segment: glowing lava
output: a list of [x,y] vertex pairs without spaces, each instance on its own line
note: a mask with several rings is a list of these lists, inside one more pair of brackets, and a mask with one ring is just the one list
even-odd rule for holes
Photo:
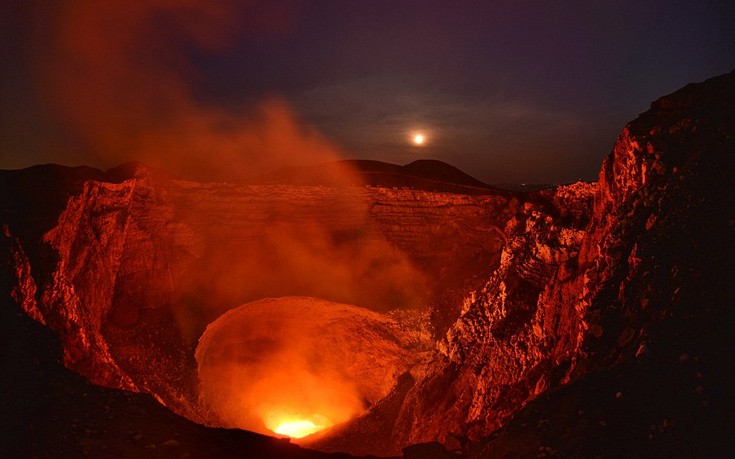
[[362,413],[390,393],[398,377],[411,367],[414,357],[404,348],[396,325],[387,317],[365,309],[315,298],[297,297],[263,299],[231,309],[209,325],[200,339],[196,353],[202,398],[217,415],[223,427],[245,429],[268,435],[278,434],[298,439],[346,422]]
[[309,416],[286,414],[280,409],[276,409],[263,417],[263,421],[266,427],[273,432],[282,435],[297,439],[302,438],[315,433],[332,426],[333,424],[330,420],[323,416],[317,414]]
[[281,423],[273,432],[293,438],[301,438],[319,431],[325,428],[327,426],[318,425],[311,421],[307,420],[295,420]]

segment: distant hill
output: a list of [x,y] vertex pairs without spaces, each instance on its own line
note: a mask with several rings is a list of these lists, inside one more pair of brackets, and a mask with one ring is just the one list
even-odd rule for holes
[[559,185],[551,184],[546,184],[524,183],[497,183],[492,186],[502,189],[518,192],[530,192],[542,190],[552,189]]
[[260,184],[323,185],[351,184],[373,186],[416,189],[471,194],[507,194],[508,192],[482,182],[451,165],[437,160],[418,160],[405,165],[399,165],[373,160],[346,160],[309,166],[286,167],[256,178],[254,182]]

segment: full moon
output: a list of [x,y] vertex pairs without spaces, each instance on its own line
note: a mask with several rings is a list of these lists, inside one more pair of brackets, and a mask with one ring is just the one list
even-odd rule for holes
[[424,145],[426,140],[425,136],[422,134],[418,133],[413,135],[412,140],[413,144],[417,145],[418,146]]

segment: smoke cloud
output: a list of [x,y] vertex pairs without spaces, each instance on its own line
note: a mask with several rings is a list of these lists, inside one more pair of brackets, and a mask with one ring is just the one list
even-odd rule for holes
[[109,1],[65,0],[39,24],[46,46],[41,47],[36,75],[43,93],[57,115],[82,142],[100,164],[111,166],[133,158],[185,177],[211,179],[238,179],[286,165],[325,162],[340,158],[338,149],[312,128],[301,123],[286,101],[275,97],[235,110],[208,104],[196,97],[193,87],[197,79],[197,70],[191,58],[192,50],[208,54],[224,52],[236,40],[264,40],[277,39],[292,32],[297,2],[173,0],[136,0],[121,2]]

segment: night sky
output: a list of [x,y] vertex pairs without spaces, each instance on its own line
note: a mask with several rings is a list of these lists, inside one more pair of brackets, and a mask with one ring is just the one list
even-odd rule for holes
[[[342,158],[373,159],[401,164],[424,158],[444,160],[487,182],[557,183],[596,178],[602,158],[608,153],[623,125],[647,109],[651,101],[688,84],[735,69],[735,9],[730,1],[432,1],[253,1],[157,0],[110,2],[77,0],[47,1],[9,0],[0,5],[1,96],[0,103],[0,168],[18,168],[38,163],[87,164],[105,168],[133,158],[194,178],[243,178],[288,164],[304,164]],[[427,136],[425,146],[411,145],[410,136],[417,131]]]

